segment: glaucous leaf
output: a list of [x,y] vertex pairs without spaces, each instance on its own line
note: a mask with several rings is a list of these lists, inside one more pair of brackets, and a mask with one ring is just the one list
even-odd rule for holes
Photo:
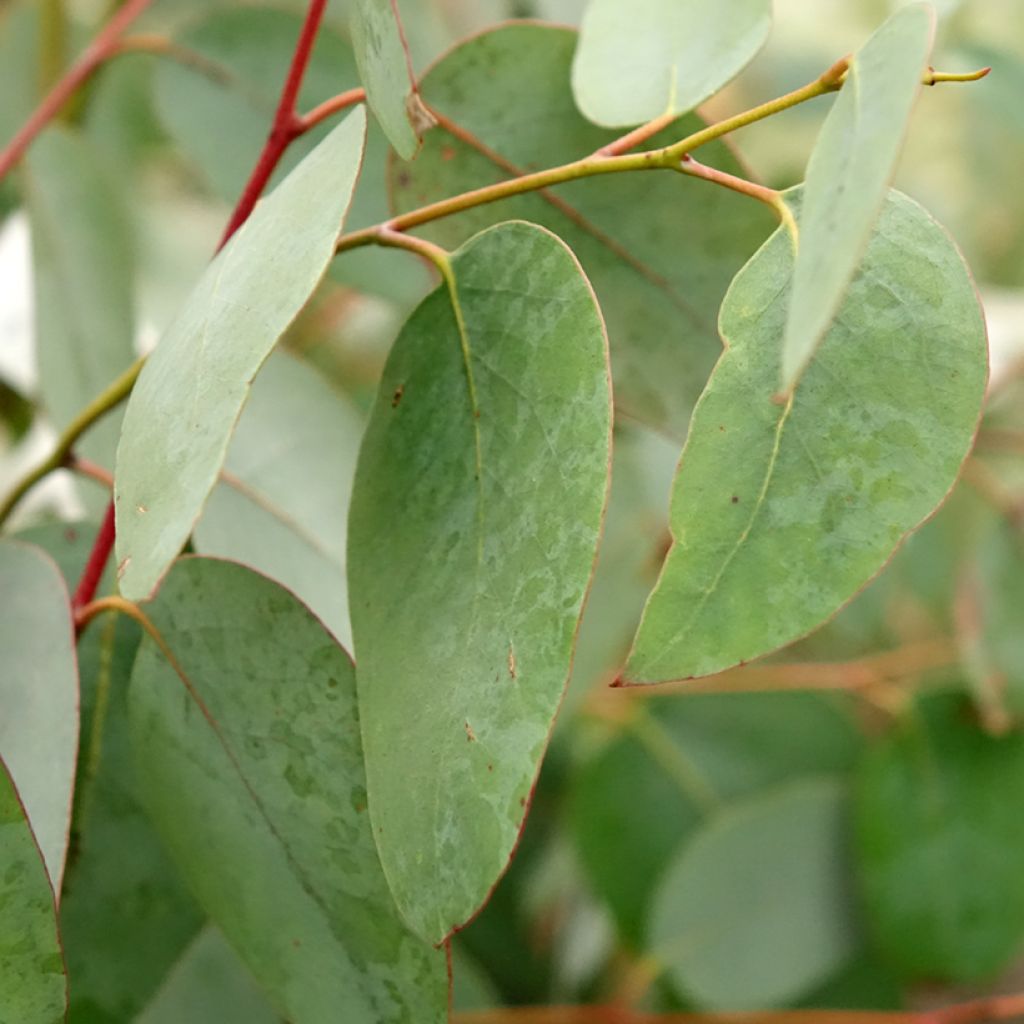
[[801,198],[797,252],[783,345],[781,384],[783,392],[790,393],[839,313],[843,298],[873,232],[891,180],[933,42],[936,15],[930,6],[914,3],[899,9],[852,58],[845,82],[823,126],[809,162]]
[[275,344],[313,292],[330,262],[358,175],[365,133],[365,111],[358,107],[264,200],[211,264],[149,358],[129,400],[118,450],[115,491],[118,573],[122,595],[134,601],[148,597],[187,538],[220,472],[231,435],[255,376]]
[[[771,214],[746,198],[675,173],[605,175],[562,185],[552,191],[515,197],[452,217],[424,228],[425,236],[452,249],[479,230],[513,216],[549,227],[572,248],[593,284],[610,332],[617,409],[681,440],[685,435],[693,406],[722,348],[715,326],[720,303],[732,277],[772,229]],[[566,29],[523,22],[492,29],[458,46],[427,73],[421,85],[422,97],[442,121],[427,133],[415,163],[393,162],[390,178],[397,213],[526,172],[573,161],[610,143],[617,135],[588,123],[576,109],[568,83],[576,34]],[[736,174],[747,174],[732,150],[718,141],[701,150],[713,165]],[[681,119],[651,140],[651,147],[676,141],[704,125],[696,116]]]
[[751,1010],[788,1003],[825,980],[853,954],[857,942],[847,858],[848,799],[844,787],[834,780],[822,779],[796,782],[752,800],[716,818],[688,843],[668,869],[655,896],[649,950],[683,992],[700,1006],[721,1010]]
[[418,138],[410,117],[410,101],[415,95],[412,71],[400,28],[395,0],[355,0],[350,9],[352,42],[360,77],[365,87],[367,102],[395,150],[404,159],[412,159],[418,147]]
[[648,683],[709,674],[759,656],[801,637],[830,617],[883,567],[899,543],[945,499],[973,442],[988,375],[984,321],[969,273],[952,241],[921,207],[899,193],[891,192],[865,257],[835,322],[794,396],[784,405],[774,402],[793,255],[788,235],[781,228],[738,275],[722,307],[720,329],[728,345],[697,407],[675,482],[670,518],[674,543],[645,612],[626,671],[627,682]]
[[59,893],[67,854],[79,735],[79,696],[74,627],[67,588],[56,565],[42,550],[18,541],[0,541],[0,591],[4,596],[0,627],[0,753],[18,788],[55,892]]
[[325,623],[343,645],[350,642],[345,563],[347,513],[359,444],[365,423],[351,401],[309,365],[282,352],[274,352],[258,376],[229,448],[224,470],[194,531],[194,544],[198,553],[228,558],[246,564],[289,588]]
[[353,491],[349,528],[349,589],[372,820],[384,870],[401,912],[417,932],[435,944],[474,915],[505,868],[514,848],[570,667],[576,629],[593,566],[608,485],[611,415],[606,336],[590,284],[566,245],[539,226],[513,222],[482,232],[451,256],[451,281],[420,305],[393,346],[362,448]]
[[0,1020],[5,1024],[54,1024],[63,1020],[67,1003],[67,984],[57,928],[53,889],[18,793],[5,765],[0,760],[0,905],[3,911],[0,915]]
[[859,871],[869,930],[880,952],[894,966],[910,977],[968,982],[990,978],[1018,953],[1024,937],[1024,877],[1019,868],[1024,852],[1024,817],[1018,812],[1024,798],[1024,736],[1016,732],[998,739],[985,733],[972,718],[969,704],[959,695],[947,693],[921,700],[892,733],[867,754],[857,783],[856,826]]
[[[135,360],[132,237],[122,192],[108,173],[93,145],[83,136],[67,128],[51,128],[34,143],[27,157],[25,181],[32,233],[35,338],[41,396],[54,426],[61,430]],[[104,466],[112,467],[118,440],[119,416],[102,419],[83,439],[76,450]]]
[[572,69],[572,89],[580,111],[593,123],[613,128],[638,125],[661,116],[688,112],[714,94],[743,69],[763,46],[771,29],[772,0],[649,0],[624,3],[619,0],[590,0],[580,26],[579,44]]
[[202,905],[248,965],[280,1012],[295,1024],[442,1022],[447,1018],[447,982],[444,952],[432,949],[406,930],[394,908],[371,835],[353,669],[346,653],[302,604],[273,582],[233,563],[193,558],[178,561],[148,610],[177,664],[174,668],[151,640],[144,641],[134,668],[129,700],[136,768],[147,807],[171,854]]

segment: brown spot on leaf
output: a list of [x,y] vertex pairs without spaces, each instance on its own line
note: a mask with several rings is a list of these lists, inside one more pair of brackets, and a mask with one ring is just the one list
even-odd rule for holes
[[444,146],[441,151],[441,157],[443,161],[448,162],[455,158],[456,154],[454,147],[450,146]]
[[731,503],[734,504],[738,504],[740,500],[738,496],[734,495],[731,498]]
[[70,527],[64,530],[64,537],[67,542],[72,543],[76,541],[78,536],[78,532],[74,527]]
[[477,738],[467,719],[464,724],[466,734],[468,742],[475,742]]
[[410,183],[410,175],[408,171],[403,169],[398,172],[397,177],[397,184],[402,188],[407,188]]
[[404,385],[400,384],[395,390],[392,397],[391,405],[393,409],[397,407],[401,401],[404,394]]
[[508,671],[510,676],[514,681],[517,677],[517,663],[513,647],[510,641],[508,651]]

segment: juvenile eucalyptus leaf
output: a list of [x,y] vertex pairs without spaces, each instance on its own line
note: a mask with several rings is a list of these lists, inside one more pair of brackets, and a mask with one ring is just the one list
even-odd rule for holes
[[860,880],[866,906],[868,928],[881,954],[908,977],[968,982],[991,978],[1018,953],[1024,937],[1024,877],[1019,868],[1024,852],[1024,817],[1018,812],[1024,800],[1024,737],[1017,733],[998,738],[987,735],[972,718],[969,705],[957,694],[943,694],[920,701],[892,733],[866,756],[857,784],[856,831]]
[[[451,250],[483,228],[514,217],[549,227],[573,249],[592,283],[608,325],[617,409],[682,441],[692,410],[721,350],[715,319],[730,280],[773,228],[769,212],[747,198],[671,172],[598,176],[474,209],[423,228],[426,236]],[[610,143],[618,134],[589,124],[577,111],[568,83],[576,34],[563,28],[523,23],[494,28],[459,45],[429,71],[420,86],[424,100],[443,120],[427,133],[415,162],[391,166],[392,197],[397,213],[523,173],[573,161]],[[735,152],[718,141],[702,149],[710,164],[735,174],[747,175]],[[651,147],[675,142],[704,126],[697,116],[680,118],[649,142]]]
[[931,49],[935,30],[935,13],[929,5],[913,4],[901,8],[872,36],[851,61],[847,77],[812,152],[801,197],[798,250],[783,344],[781,380],[783,392],[790,393],[839,312],[847,289],[868,244],[886,196]]
[[925,211],[903,195],[891,191],[862,265],[827,336],[795,395],[784,405],[774,401],[793,255],[788,235],[781,228],[738,275],[723,305],[719,328],[728,345],[698,405],[675,482],[670,518],[674,543],[644,614],[624,676],[628,682],[649,683],[709,674],[767,653],[804,635],[829,618],[883,567],[901,541],[944,501],[972,444],[987,381],[987,348],[983,318],[969,273],[952,241]]
[[446,1020],[447,984],[444,952],[430,948],[406,929],[395,911],[371,836],[353,669],[346,653],[302,604],[273,582],[233,563],[195,558],[178,561],[148,610],[178,665],[174,668],[151,640],[144,642],[135,665],[129,699],[136,767],[148,809],[170,852],[204,909],[228,938],[283,1016],[297,1024],[440,1022]]
[[397,153],[404,159],[412,159],[418,146],[417,134],[410,118],[410,101],[415,95],[409,60],[402,37],[395,0],[355,0],[351,7],[351,35],[357,66],[366,91],[367,102]]
[[349,585],[371,815],[384,869],[399,908],[416,932],[436,944],[475,914],[506,867],[517,840],[569,669],[577,624],[591,575],[608,485],[611,414],[606,340],[601,316],[586,278],[566,245],[539,226],[508,222],[474,237],[451,257],[451,284],[433,293],[414,313],[394,345],[360,454],[349,522]]
[[847,847],[848,799],[844,786],[832,779],[802,780],[757,798],[714,819],[684,847],[664,877],[655,897],[649,951],[685,994],[706,1008],[720,1010],[752,1010],[789,1003],[827,978],[855,952],[857,939]]
[[127,406],[117,458],[115,493],[118,571],[122,595],[134,601],[148,597],[187,538],[221,470],[232,432],[256,374],[270,351],[313,292],[332,257],[358,175],[365,134],[365,111],[358,107],[265,199],[211,264],[144,367]]
[[581,22],[579,43],[572,70],[572,89],[580,110],[591,122],[608,127],[625,127],[644,123],[660,116],[688,112],[715,93],[743,69],[763,46],[771,29],[772,0],[632,0],[591,0]]
[[53,889],[18,793],[4,763],[0,761],[0,940],[0,1023],[5,1024],[56,1024],[64,1019],[67,1002],[67,984],[57,928]]
[[75,634],[67,588],[56,565],[41,549],[17,541],[0,541],[0,594],[4,595],[0,634],[0,754],[15,781],[55,891],[59,893],[67,854],[79,734],[78,701],[78,669],[75,650]]

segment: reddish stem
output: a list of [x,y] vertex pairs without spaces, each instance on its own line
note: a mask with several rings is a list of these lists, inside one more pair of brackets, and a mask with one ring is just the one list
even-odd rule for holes
[[58,113],[75,92],[101,64],[116,52],[122,35],[150,4],[152,0],[127,0],[52,89],[0,154],[0,181],[12,169],[38,134]]
[[328,99],[311,110],[306,114],[299,117],[296,123],[296,136],[307,132],[331,116],[347,108],[365,100],[365,90],[361,88],[353,88]]
[[87,563],[72,599],[72,607],[76,611],[93,600],[104,572],[115,541],[115,508],[112,500],[107,506],[103,521],[95,541]]

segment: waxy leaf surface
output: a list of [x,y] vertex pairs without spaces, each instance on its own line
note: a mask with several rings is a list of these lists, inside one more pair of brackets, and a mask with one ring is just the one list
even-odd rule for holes
[[[569,244],[592,282],[608,325],[618,409],[682,440],[693,407],[722,348],[715,326],[719,307],[731,278],[774,227],[769,212],[746,198],[669,171],[598,176],[471,210],[424,227],[426,236],[452,249],[483,228],[513,216],[546,226]],[[574,161],[610,143],[617,134],[591,125],[577,112],[568,83],[576,35],[569,30],[535,24],[515,24],[488,31],[457,47],[426,74],[421,86],[423,99],[443,120],[427,133],[415,162],[391,166],[393,203],[399,213],[516,175]],[[701,149],[710,164],[733,173],[747,174],[733,152],[722,142]],[[675,142],[704,125],[691,115],[676,122],[649,142],[651,147]]]
[[0,940],[0,1024],[55,1024],[64,1020],[67,998],[67,985],[58,935],[54,897],[47,872],[15,786],[4,764],[0,761]]
[[965,982],[988,979],[1013,960],[1024,939],[1024,878],[1019,868],[1024,852],[1024,817],[1018,812],[1024,797],[1024,738],[1017,732],[998,739],[982,731],[961,696],[943,693],[921,701],[890,735],[869,753],[860,771],[856,805],[856,830],[859,870],[869,930],[879,951],[900,971],[913,978]]
[[365,133],[365,112],[361,107],[350,114],[255,210],[249,219],[214,260],[148,360],[128,403],[118,452],[115,491],[118,571],[122,595],[133,600],[146,599],[186,540],[218,476],[234,428],[256,374],[277,341],[311,295],[331,259],[358,175]]
[[280,1011],[295,1024],[441,1022],[446,1018],[447,986],[444,952],[430,948],[405,928],[394,908],[371,835],[353,669],[347,654],[302,604],[273,582],[233,563],[194,558],[178,562],[151,605],[151,617],[180,666],[181,678],[152,641],[144,641],[133,674],[130,707],[137,770],[147,806],[171,854],[202,905],[231,942]]
[[418,139],[409,115],[409,99],[414,96],[411,69],[399,25],[394,0],[355,0],[351,7],[351,35],[357,66],[366,91],[367,102],[397,153],[404,159],[412,158],[418,146]]
[[783,391],[790,392],[832,324],[873,231],[893,175],[914,101],[920,90],[934,33],[935,14],[931,8],[918,3],[900,9],[874,34],[852,60],[845,81],[812,152],[801,197],[798,249],[784,339],[781,378]]
[[720,326],[728,346],[699,403],[675,482],[670,519],[674,543],[646,609],[626,671],[626,681],[649,683],[709,674],[764,654],[801,637],[830,617],[882,568],[904,536],[935,510],[952,487],[975,434],[987,378],[985,327],[976,294],[960,254],[940,226],[912,201],[892,191],[860,270],[829,333],[794,396],[784,405],[774,401],[793,255],[788,235],[781,228],[739,274],[723,305]]
[[0,638],[0,753],[18,788],[55,890],[59,893],[67,851],[79,732],[78,705],[78,671],[69,595],[57,565],[38,548],[6,539],[0,546],[0,592],[3,596]]
[[576,629],[591,574],[607,490],[611,417],[606,338],[590,285],[566,246],[542,227],[510,222],[484,232],[452,255],[452,286],[439,288],[417,309],[394,345],[360,455],[349,522],[349,585],[371,813],[384,868],[400,910],[418,933],[436,943],[474,914],[504,870],[516,841],[569,670]]
[[658,117],[690,111],[725,85],[758,53],[769,35],[772,17],[772,0],[632,0],[591,0],[581,23],[579,45],[572,68],[572,87],[579,109],[591,122],[608,127],[625,127],[644,123]]
[[848,850],[848,800],[844,786],[832,779],[798,781],[737,807],[713,820],[686,845],[664,876],[654,899],[649,952],[683,991],[700,1005],[715,1010],[752,1010],[789,1003],[825,980],[855,952],[857,939]]

